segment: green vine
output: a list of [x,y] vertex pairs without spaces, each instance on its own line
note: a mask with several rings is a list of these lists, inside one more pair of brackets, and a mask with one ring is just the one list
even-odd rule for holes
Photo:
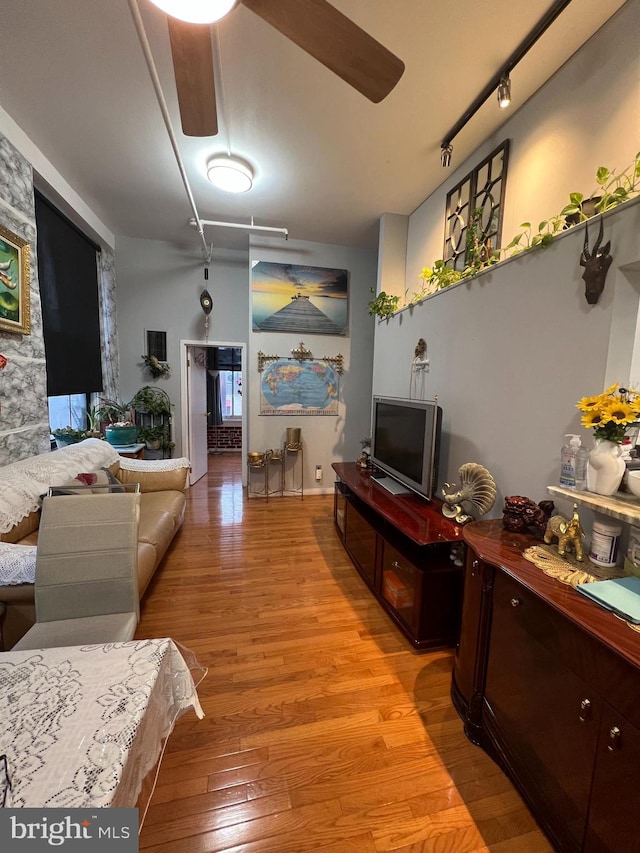
[[[412,296],[411,302],[417,302],[464,279],[475,276],[480,272],[502,260],[525,251],[548,246],[556,235],[568,228],[629,201],[640,193],[640,152],[637,153],[632,163],[619,174],[603,166],[596,171],[596,190],[587,198],[581,193],[575,192],[569,193],[569,202],[560,212],[540,221],[535,232],[531,222],[524,222],[519,226],[522,230],[514,236],[504,249],[492,251],[482,240],[480,226],[482,208],[474,209],[467,228],[466,247],[466,265],[463,271],[456,271],[442,259],[436,260],[432,267],[424,267],[418,277],[425,283]],[[590,215],[586,209],[590,201],[595,212]]]
[[400,302],[400,296],[387,294],[382,290],[376,297],[374,288],[370,288],[370,293],[374,294],[375,298],[368,303],[368,312],[370,316],[377,316],[382,319],[386,319],[392,316],[398,309]]

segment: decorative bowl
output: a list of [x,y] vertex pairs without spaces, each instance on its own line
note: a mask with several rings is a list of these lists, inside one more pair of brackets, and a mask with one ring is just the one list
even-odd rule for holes
[[632,470],[627,473],[626,480],[628,490],[636,497],[640,498],[640,470]]

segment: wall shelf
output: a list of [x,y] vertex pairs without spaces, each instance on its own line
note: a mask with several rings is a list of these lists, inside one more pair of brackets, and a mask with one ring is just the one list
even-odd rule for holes
[[547,490],[550,495],[568,500],[587,507],[593,510],[631,524],[640,524],[640,499],[628,493],[618,492],[611,496],[605,496],[586,491],[578,491],[559,486],[547,486]]

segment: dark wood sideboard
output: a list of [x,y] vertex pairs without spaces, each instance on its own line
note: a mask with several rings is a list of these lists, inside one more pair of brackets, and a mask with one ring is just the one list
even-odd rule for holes
[[468,548],[465,566],[461,631],[452,680],[452,698],[470,740],[483,747],[511,777],[557,850],[593,853],[638,853],[640,843],[640,635],[613,614],[584,598],[575,589],[549,577],[522,556],[523,549],[540,540],[503,530],[502,520],[473,522],[463,529]]
[[368,469],[362,469],[354,463],[333,463],[333,468],[337,476],[334,498],[334,518],[337,531],[349,556],[376,599],[417,650],[455,644],[458,637],[462,590],[462,566],[454,564],[452,544],[457,543],[457,552],[464,553],[461,526],[445,518],[441,512],[442,503],[438,500],[427,501],[414,494],[393,495],[377,483]]

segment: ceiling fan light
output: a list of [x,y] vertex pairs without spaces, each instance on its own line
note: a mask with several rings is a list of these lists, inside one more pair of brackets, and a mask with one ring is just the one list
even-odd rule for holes
[[211,24],[223,18],[236,4],[237,0],[150,0],[153,4],[169,15],[183,21],[198,24]]
[[254,175],[252,169],[245,163],[235,158],[226,156],[216,156],[207,161],[207,177],[214,186],[226,192],[237,193],[245,192],[251,189]]

